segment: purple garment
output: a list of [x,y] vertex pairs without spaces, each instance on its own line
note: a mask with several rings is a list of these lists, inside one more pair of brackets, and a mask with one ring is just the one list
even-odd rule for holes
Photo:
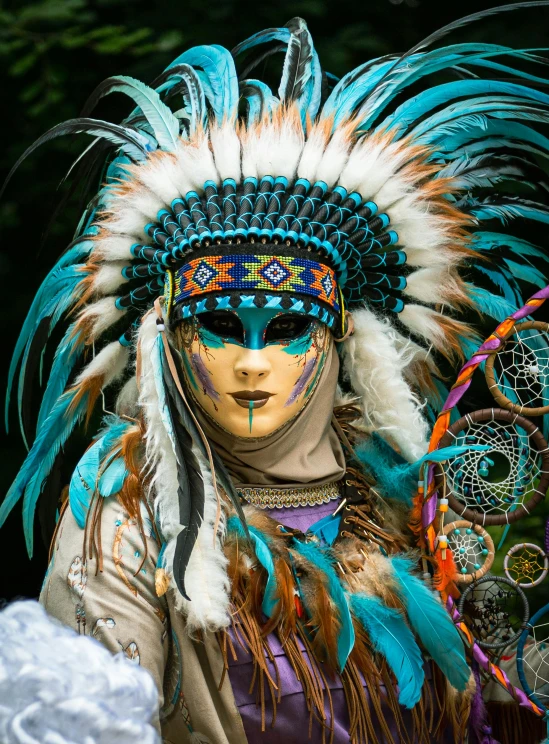
[[[234,647],[238,658],[235,662],[229,653],[229,675],[236,702],[244,727],[249,744],[303,744],[308,741],[314,744],[322,742],[322,725],[313,718],[312,735],[308,738],[309,714],[301,685],[277,638],[273,633],[269,637],[269,645],[275,657],[280,678],[282,699],[277,705],[275,727],[271,727],[273,710],[269,693],[266,689],[265,722],[266,730],[261,732],[261,707],[256,703],[255,692],[249,693],[253,672],[253,663],[251,655],[243,650],[231,631]],[[336,500],[328,503],[315,506],[292,507],[266,511],[270,516],[286,526],[305,532],[315,522],[333,512],[337,505]],[[332,698],[334,715],[334,744],[349,744],[348,732],[350,724],[343,688],[339,678],[331,678],[326,674]],[[385,717],[395,742],[399,741],[396,724],[390,709],[384,708]],[[386,740],[375,720],[375,713],[371,708],[371,714],[377,734],[376,744],[383,744]],[[408,731],[413,730],[410,712],[402,709],[404,724]],[[273,664],[267,662],[271,678],[276,679]],[[326,699],[325,710],[328,726],[330,712]],[[327,730],[325,741],[329,741],[329,734]],[[427,666],[425,674],[430,674]]]

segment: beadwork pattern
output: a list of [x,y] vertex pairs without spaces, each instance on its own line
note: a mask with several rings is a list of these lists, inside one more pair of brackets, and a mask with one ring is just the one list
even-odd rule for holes
[[309,295],[331,306],[335,312],[339,312],[335,274],[330,268],[312,260],[296,257],[288,257],[269,255],[244,255],[208,256],[191,260],[175,272],[175,286],[173,300],[175,304],[195,296],[211,292],[225,293],[236,290],[252,290],[257,289]]

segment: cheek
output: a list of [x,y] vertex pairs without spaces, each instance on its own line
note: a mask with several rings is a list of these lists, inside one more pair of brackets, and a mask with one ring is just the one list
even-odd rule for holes
[[228,358],[230,354],[227,347],[222,340],[212,334],[207,335],[194,333],[192,337],[192,341],[185,344],[181,350],[185,375],[191,387],[195,393],[203,395],[210,399],[217,410],[216,403],[220,400],[219,383],[220,377],[229,362]]

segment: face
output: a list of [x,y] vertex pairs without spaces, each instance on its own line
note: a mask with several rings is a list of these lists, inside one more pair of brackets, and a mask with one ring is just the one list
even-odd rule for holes
[[206,413],[226,430],[239,437],[258,438],[271,434],[297,415],[310,397],[317,384],[331,344],[331,334],[324,324],[305,315],[266,309],[250,308],[240,310],[203,313],[181,323],[175,331],[176,341],[182,356],[186,380],[193,396]]

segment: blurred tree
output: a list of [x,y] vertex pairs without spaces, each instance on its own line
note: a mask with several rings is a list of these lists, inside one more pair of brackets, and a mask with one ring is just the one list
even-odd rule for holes
[[[497,3],[484,0],[463,0],[458,4],[419,0],[376,0],[358,5],[354,0],[279,0],[262,4],[254,0],[218,0],[214,3],[197,5],[185,0],[58,0],[6,0],[0,4],[0,59],[2,87],[0,178],[4,177],[18,157],[39,135],[58,122],[76,116],[88,96],[100,81],[112,74],[133,75],[148,82],[183,49],[199,43],[217,43],[229,48],[260,29],[281,25],[296,15],[306,18],[325,68],[338,76],[371,57],[407,49],[434,30],[463,15],[491,7]],[[22,167],[0,202],[0,234],[4,249],[0,253],[1,306],[3,329],[1,361],[4,380],[19,328],[33,296],[52,261],[68,243],[78,219],[78,202],[74,200],[59,213],[42,240],[59,197],[56,187],[71,162],[72,145],[70,139],[55,141],[34,154]],[[44,547],[30,563],[23,547],[20,510],[16,510],[0,535],[0,596],[37,595],[47,555]],[[487,18],[481,23],[453,33],[452,40],[483,40],[531,47],[544,46],[546,24],[538,22],[542,11],[531,11]],[[0,497],[5,493],[24,457],[24,449],[13,419],[0,456]],[[124,117],[130,105],[120,97],[110,97],[100,105],[97,116]]]

